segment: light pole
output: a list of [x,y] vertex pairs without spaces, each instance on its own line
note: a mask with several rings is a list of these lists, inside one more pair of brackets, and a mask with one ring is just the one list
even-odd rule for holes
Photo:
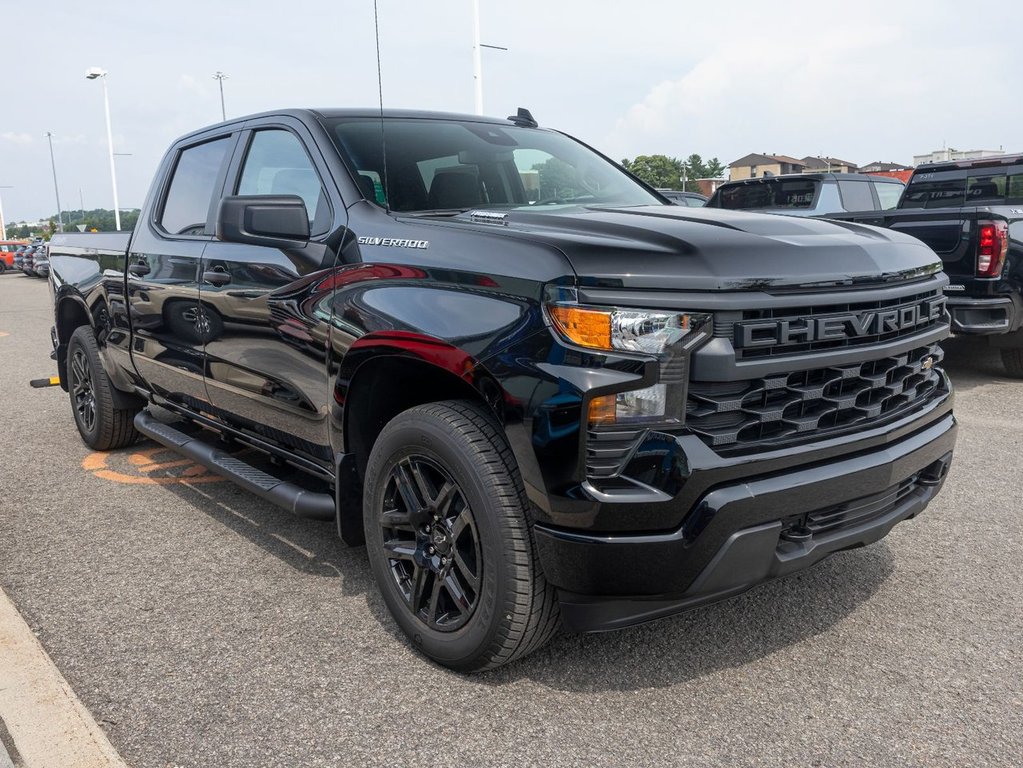
[[481,48],[508,51],[506,47],[485,44],[481,43],[480,32],[479,0],[472,0],[473,44],[474,90],[475,114],[483,115],[482,61],[481,54]]
[[58,231],[63,233],[64,229],[62,210],[59,195],[59,189],[57,179],[53,149],[52,144],[52,132],[47,131],[44,135],[48,138],[49,148],[51,159],[51,166],[53,177],[58,213]]
[[229,77],[221,71],[217,71],[212,78],[218,80],[222,112],[222,120],[226,121],[226,113],[224,99],[223,81]]
[[[6,225],[3,213],[2,198],[2,193],[0,193],[0,240],[7,240]],[[0,185],[0,190],[15,188],[11,185]]]
[[110,166],[114,204],[115,225],[117,232],[121,229],[114,158],[112,135],[107,84],[107,71],[97,67],[90,67],[86,73],[86,78],[92,80],[99,78],[102,79],[103,86],[104,102]]

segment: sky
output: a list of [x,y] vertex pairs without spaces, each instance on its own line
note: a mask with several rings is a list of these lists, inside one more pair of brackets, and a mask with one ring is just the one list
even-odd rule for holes
[[[862,164],[878,160],[910,164],[913,156],[942,148],[1023,150],[1023,45],[1019,43],[1023,3],[902,0],[841,2],[641,0],[480,0],[481,41],[509,50],[482,50],[484,113],[501,118],[526,105],[542,125],[566,131],[618,160],[644,154],[715,157],[727,164],[751,152],[796,156],[827,155]],[[84,79],[89,66],[107,70],[120,208],[141,207],[153,173],[172,139],[221,119],[216,72],[221,70],[228,118],[285,107],[376,107],[378,92],[372,0],[196,0],[112,2],[1,0],[0,15],[9,45],[0,62],[6,110],[0,124],[0,196],[6,221],[36,220],[57,210],[46,132],[51,132],[60,199],[63,209],[113,207],[101,82]],[[473,112],[471,0],[378,0],[384,107]]]

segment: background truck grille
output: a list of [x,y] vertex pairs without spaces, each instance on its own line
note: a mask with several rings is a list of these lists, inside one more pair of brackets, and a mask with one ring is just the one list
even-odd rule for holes
[[935,344],[867,362],[814,369],[731,382],[689,382],[686,426],[713,448],[753,448],[765,442],[785,442],[817,439],[853,426],[860,427],[898,416],[922,402],[940,386],[941,378],[935,368],[944,356],[941,348]]

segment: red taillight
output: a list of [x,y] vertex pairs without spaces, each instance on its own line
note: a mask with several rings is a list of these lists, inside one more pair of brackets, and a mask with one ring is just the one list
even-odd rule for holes
[[998,277],[1001,273],[1006,258],[1008,247],[1008,229],[1006,221],[995,221],[981,222],[979,229],[979,242],[977,264],[977,276],[982,277]]

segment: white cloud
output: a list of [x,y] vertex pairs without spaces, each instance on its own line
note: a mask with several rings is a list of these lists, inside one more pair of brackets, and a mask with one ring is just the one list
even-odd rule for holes
[[27,133],[9,132],[0,132],[0,140],[11,142],[16,144],[25,145],[33,143],[35,141],[35,137]]

